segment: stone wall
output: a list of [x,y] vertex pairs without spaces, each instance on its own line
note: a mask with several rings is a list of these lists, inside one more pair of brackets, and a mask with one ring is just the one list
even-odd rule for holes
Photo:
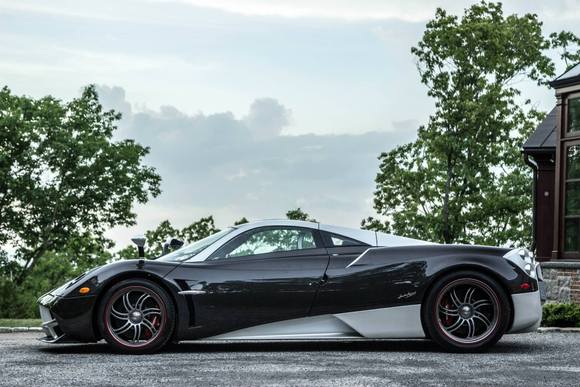
[[580,262],[565,262],[552,261],[548,262],[542,262],[541,265],[545,284],[546,302],[575,303],[580,304]]

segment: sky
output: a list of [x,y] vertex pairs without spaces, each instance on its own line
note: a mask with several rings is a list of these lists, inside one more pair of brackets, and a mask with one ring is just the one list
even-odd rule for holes
[[[145,205],[136,206],[137,226],[111,229],[107,235],[123,247],[131,236],[152,228],[165,219],[180,227],[212,214],[221,228],[244,216],[250,219],[281,218],[288,209],[300,207],[322,222],[357,227],[362,219],[374,214],[372,203],[379,154],[414,140],[418,126],[426,123],[434,107],[420,81],[410,48],[420,40],[424,27],[439,5],[458,15],[473,1],[393,0],[86,0],[55,0],[47,1],[0,0],[0,85],[7,85],[15,93],[38,97],[49,94],[67,101],[79,95],[82,86],[96,83],[102,103],[124,113],[116,138],[133,138],[152,149],[145,162],[155,167],[162,177],[162,194]],[[544,24],[544,33],[565,29],[580,34],[580,0],[526,1],[504,1],[505,13],[537,13]],[[553,90],[526,84],[521,87],[536,106],[547,111],[554,105]]]

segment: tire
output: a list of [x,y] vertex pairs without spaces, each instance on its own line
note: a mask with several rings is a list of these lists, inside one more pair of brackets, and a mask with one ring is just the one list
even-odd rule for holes
[[168,293],[156,283],[143,279],[129,279],[114,285],[106,292],[99,306],[97,321],[101,335],[114,350],[125,353],[142,354],[154,352],[163,348],[172,336],[175,324],[175,307]]
[[497,281],[484,274],[474,271],[462,271],[446,275],[435,282],[424,301],[422,309],[422,319],[425,323],[425,331],[428,336],[447,351],[456,352],[480,352],[494,345],[503,335],[509,327],[511,315],[511,305],[506,293]]

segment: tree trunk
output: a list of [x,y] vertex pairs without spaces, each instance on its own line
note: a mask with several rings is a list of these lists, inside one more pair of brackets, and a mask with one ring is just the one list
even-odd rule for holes
[[20,285],[22,284],[26,277],[31,271],[37,262],[39,258],[46,253],[52,244],[52,241],[45,241],[35,250],[27,257],[25,264],[20,271],[15,279],[15,284]]

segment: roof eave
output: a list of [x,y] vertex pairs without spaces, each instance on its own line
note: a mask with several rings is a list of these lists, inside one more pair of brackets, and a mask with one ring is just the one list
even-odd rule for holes
[[580,85],[580,76],[577,76],[577,77],[558,80],[559,79],[550,82],[549,84],[552,88],[557,89],[565,87],[572,86]]
[[522,149],[522,153],[530,155],[535,154],[554,154],[556,151],[556,147],[523,147]]

